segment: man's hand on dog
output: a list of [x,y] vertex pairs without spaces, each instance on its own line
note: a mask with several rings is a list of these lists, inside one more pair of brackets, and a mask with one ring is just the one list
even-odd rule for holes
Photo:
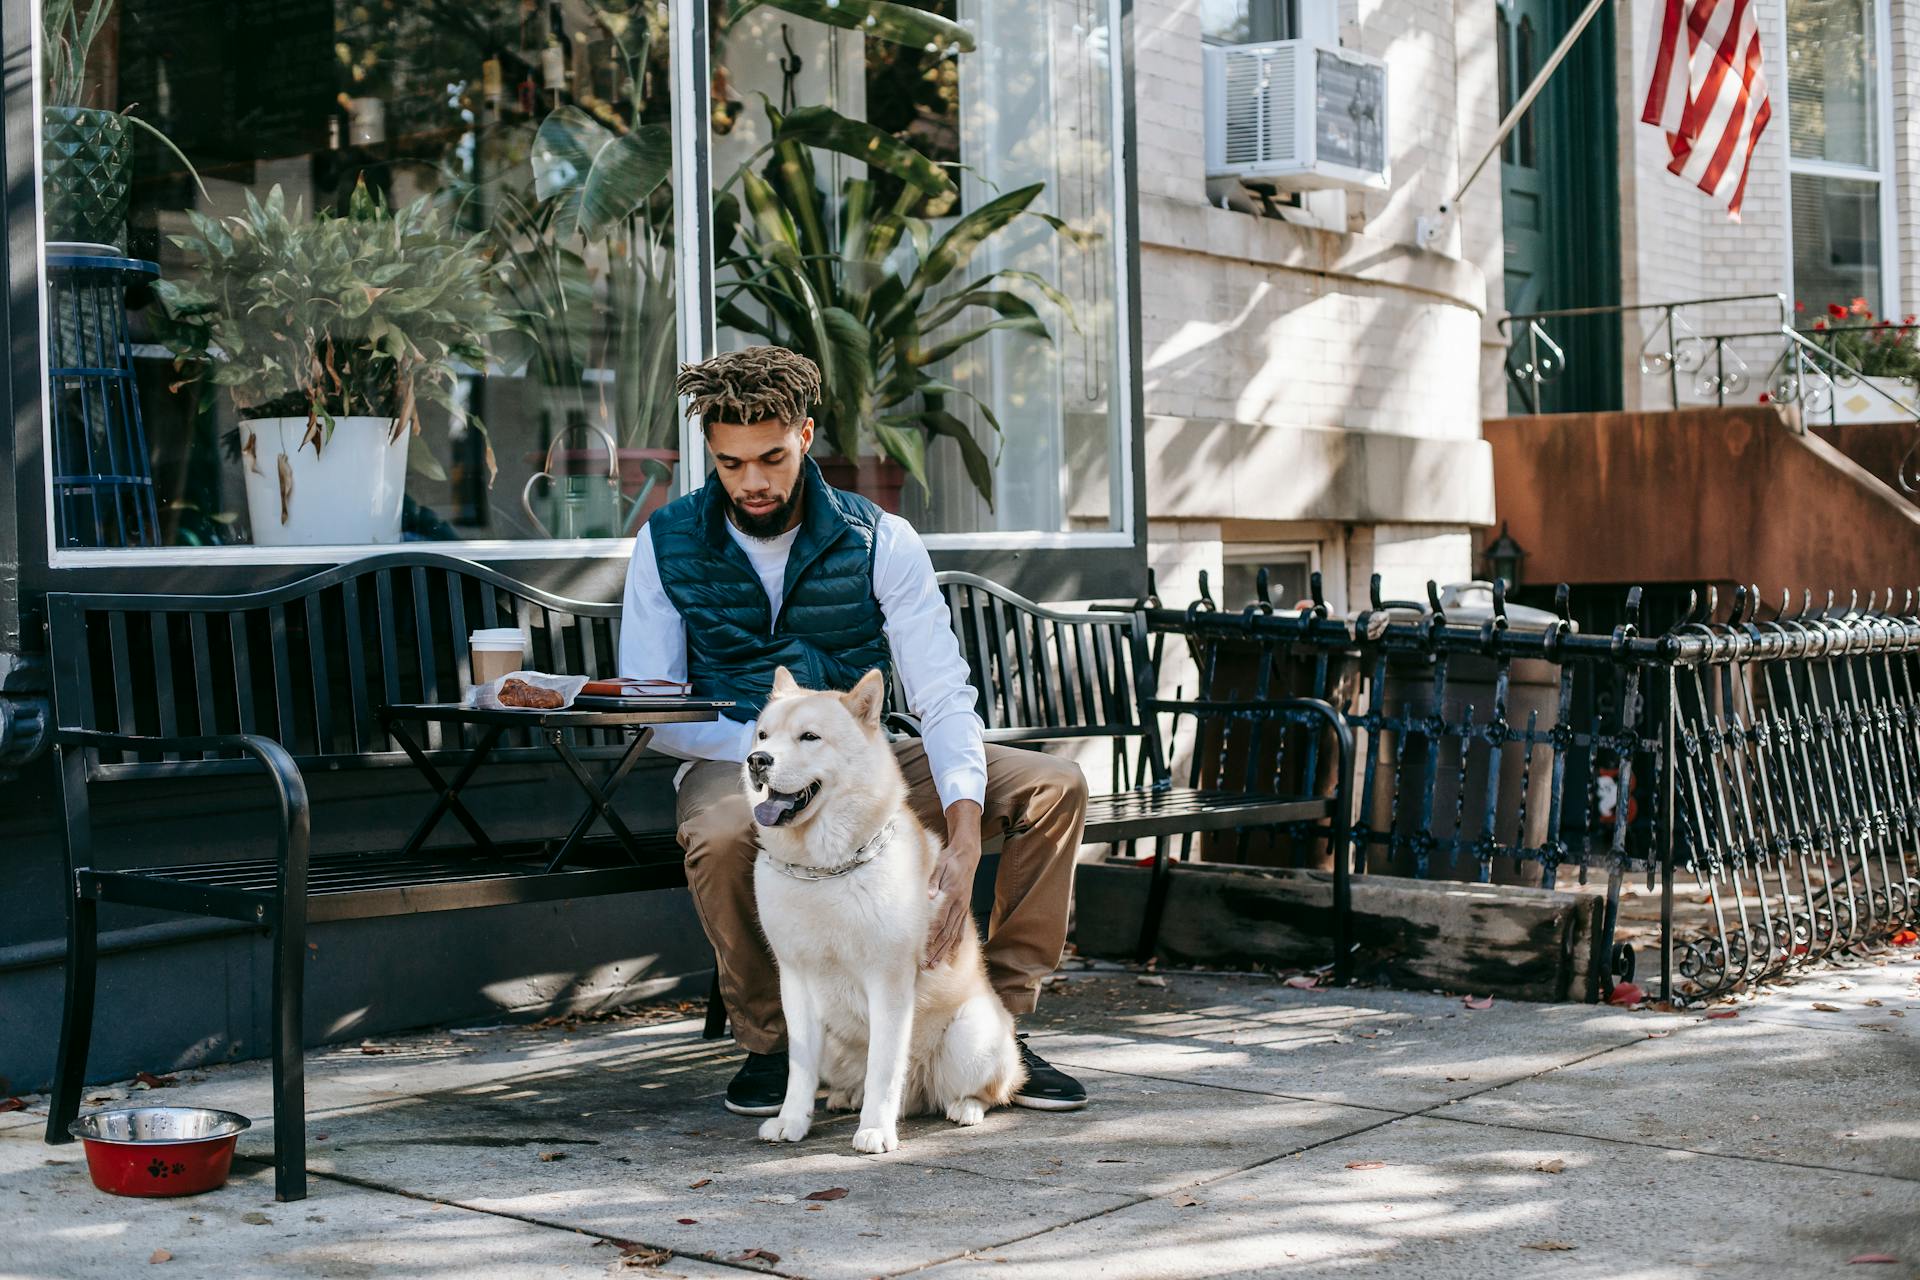
[[936,866],[928,892],[937,905],[931,921],[925,964],[928,969],[936,968],[950,957],[971,922],[970,911],[973,879],[981,857],[981,808],[972,800],[960,800],[947,807],[948,838]]

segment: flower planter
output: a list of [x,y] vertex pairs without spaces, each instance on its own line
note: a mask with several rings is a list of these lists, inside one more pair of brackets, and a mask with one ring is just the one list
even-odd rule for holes
[[1869,376],[1852,383],[1835,382],[1833,390],[1833,424],[1842,426],[1891,422],[1911,422],[1920,410],[1920,386],[1900,378]]
[[243,467],[254,545],[361,545],[400,542],[409,439],[404,430],[395,438],[392,419],[372,416],[338,417],[330,439],[317,451],[311,444],[301,447],[309,421],[304,416],[247,420],[240,423]]
[[124,119],[114,111],[76,107],[46,107],[43,112],[42,135],[46,237],[50,241],[72,241],[120,246],[124,243],[132,170],[132,145]]
[[899,515],[908,476],[904,466],[890,458],[866,455],[854,461],[838,456],[816,456],[815,460],[827,482],[835,488],[857,493],[871,500],[885,512]]

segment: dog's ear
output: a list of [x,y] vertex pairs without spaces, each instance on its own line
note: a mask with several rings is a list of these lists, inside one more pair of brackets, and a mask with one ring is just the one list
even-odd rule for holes
[[770,700],[785,697],[800,692],[800,687],[786,667],[778,666],[774,674],[769,695]]
[[874,668],[861,678],[852,690],[843,695],[846,705],[857,721],[868,727],[879,728],[885,700],[885,680],[880,670]]

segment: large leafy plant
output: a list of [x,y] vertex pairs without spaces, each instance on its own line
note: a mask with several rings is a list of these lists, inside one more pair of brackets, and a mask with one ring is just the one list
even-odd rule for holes
[[[535,124],[507,126],[487,141],[493,162],[480,177],[444,171],[442,191],[458,222],[484,231],[487,253],[499,265],[498,290],[517,331],[495,347],[497,356],[542,387],[546,405],[563,417],[601,423],[623,446],[669,446],[679,438],[673,384],[676,358],[670,132],[645,96],[648,84],[665,79],[662,52],[667,20],[663,9],[631,0],[606,0],[591,7],[595,20],[613,41],[629,82],[641,96],[629,121],[593,101],[559,106]],[[608,370],[611,378],[589,379],[593,370]]]
[[462,369],[485,368],[488,340],[513,324],[495,300],[493,267],[481,252],[480,240],[450,235],[438,211],[424,198],[396,211],[359,182],[343,215],[320,212],[309,218],[297,202],[290,213],[277,185],[263,203],[247,193],[245,214],[225,219],[189,214],[197,234],[170,238],[195,261],[192,278],[156,284],[163,314],[156,327],[182,366],[228,392],[246,417],[301,416],[309,420],[304,445],[325,448],[340,416],[368,415],[390,419],[392,439],[404,431],[420,432],[424,404],[457,411],[453,392]]
[[[821,426],[834,450],[850,459],[868,453],[870,441],[926,487],[928,444],[938,436],[954,440],[975,488],[993,502],[993,459],[952,404],[970,401],[996,437],[1002,428],[988,403],[940,376],[936,367],[996,331],[1022,332],[1050,340],[1052,334],[1033,296],[1072,323],[1071,304],[1055,286],[1032,270],[974,270],[974,258],[1019,219],[1031,216],[1068,238],[1077,235],[1058,219],[1034,209],[1044,183],[1005,192],[973,209],[937,235],[933,223],[910,212],[956,190],[947,170],[890,133],[816,105],[784,113],[766,103],[770,140],[724,183],[714,205],[716,251],[721,272],[715,307],[722,324],[805,353],[822,368]],[[878,0],[766,0],[776,8],[878,37],[961,53],[974,47],[970,33],[941,17]],[[834,201],[816,173],[815,150],[844,154],[890,180],[896,194],[888,200],[874,176],[847,180]],[[735,3],[733,21],[761,2]]]

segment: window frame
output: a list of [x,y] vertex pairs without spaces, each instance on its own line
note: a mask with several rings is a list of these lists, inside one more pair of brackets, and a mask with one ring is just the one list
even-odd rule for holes
[[[51,456],[43,441],[50,389],[43,339],[47,324],[39,130],[42,86],[37,74],[11,79],[5,93],[5,168],[10,190],[31,186],[33,201],[14,201],[7,211],[9,302],[4,323],[13,358],[8,371],[13,411],[12,481],[18,497],[8,536],[17,538],[21,590],[26,593],[96,584],[119,589],[200,591],[294,579],[315,569],[393,550],[394,546],[67,548],[56,545],[51,499]],[[994,574],[1028,594],[1134,595],[1145,579],[1145,489],[1141,433],[1145,392],[1138,342],[1140,312],[1134,100],[1134,0],[1101,0],[1118,58],[1109,79],[1113,221],[1115,527],[1103,530],[928,534],[925,539],[939,566]],[[705,107],[708,91],[708,0],[669,0],[673,17],[674,161],[679,358],[690,362],[713,353],[711,169]],[[582,563],[627,562],[633,538],[548,540],[474,539],[420,545],[495,566],[523,565],[537,579],[579,582]],[[10,66],[40,66],[39,0],[0,0],[0,34]],[[682,457],[700,457],[705,447],[697,425],[682,417]],[[676,467],[676,491],[686,492],[706,481],[706,466]]]
[[1829,161],[1796,158],[1793,153],[1787,7],[1783,3],[1778,44],[1779,86],[1781,134],[1785,161],[1783,203],[1785,277],[1788,297],[1818,307],[1822,300],[1800,299],[1795,260],[1792,185],[1795,177],[1803,176],[1875,183],[1877,196],[1880,257],[1878,315],[1896,317],[1905,314],[1900,291],[1898,200],[1894,158],[1895,135],[1892,96],[1892,36],[1889,0],[1872,0],[1876,76],[1873,85],[1877,99],[1874,119],[1877,165],[1870,167]]

